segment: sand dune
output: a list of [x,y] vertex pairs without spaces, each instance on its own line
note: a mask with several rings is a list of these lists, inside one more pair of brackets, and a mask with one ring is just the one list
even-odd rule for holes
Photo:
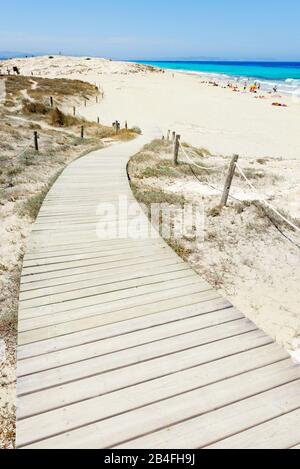
[[[5,67],[19,66],[22,74],[32,74],[47,77],[64,77],[84,80],[101,85],[105,93],[105,98],[103,102],[88,109],[85,114],[89,117],[96,119],[98,115],[105,124],[117,119],[144,126],[148,123],[155,123],[165,131],[170,128],[181,133],[183,139],[195,145],[207,147],[214,153],[225,154],[237,153],[245,157],[268,157],[290,159],[300,159],[299,147],[300,143],[299,125],[300,101],[287,96],[281,98],[262,93],[267,98],[258,100],[253,94],[234,91],[204,84],[204,76],[184,73],[163,72],[142,65],[98,59],[75,58],[59,56],[52,59],[45,57],[13,60],[3,63]],[[288,108],[277,108],[272,106],[273,100],[288,104]]]

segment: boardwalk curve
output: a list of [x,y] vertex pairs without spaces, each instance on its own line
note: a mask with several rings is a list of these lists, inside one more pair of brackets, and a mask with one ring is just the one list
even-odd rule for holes
[[[46,198],[30,238],[22,272],[19,314],[17,381],[17,447],[22,448],[242,448],[266,447],[289,448],[300,444],[300,368],[295,366],[286,352],[277,345],[207,284],[160,239],[142,241],[115,237],[101,241],[95,233],[99,218],[98,203],[116,203],[120,195],[129,198],[139,211],[131,193],[126,174],[126,165],[129,158],[154,136],[155,132],[149,132],[137,140],[94,152],[70,164],[57,181]],[[111,223],[125,216],[116,212]],[[148,220],[144,216],[142,223],[148,228]]]

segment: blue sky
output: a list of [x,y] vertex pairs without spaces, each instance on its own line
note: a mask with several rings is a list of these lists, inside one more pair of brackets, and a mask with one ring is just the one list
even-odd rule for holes
[[300,36],[299,32],[300,12],[300,0],[290,0],[287,4],[281,0],[251,0],[247,1],[237,0],[138,0],[99,0],[26,0],[8,1],[0,0],[1,12],[0,51],[40,52],[93,55],[116,58],[141,59],[209,57],[232,59],[278,59],[293,60],[300,59]]

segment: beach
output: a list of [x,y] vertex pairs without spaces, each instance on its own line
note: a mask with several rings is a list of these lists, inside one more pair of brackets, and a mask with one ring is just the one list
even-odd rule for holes
[[[4,69],[15,64],[19,66],[22,74],[49,77],[60,77],[85,80],[101,85],[105,91],[105,98],[101,106],[90,107],[85,113],[89,118],[96,119],[99,113],[102,122],[108,124],[117,119],[142,126],[153,124],[160,126],[163,132],[172,129],[181,134],[182,138],[192,144],[209,148],[211,152],[224,155],[238,153],[243,157],[259,158],[264,157],[291,159],[299,159],[299,134],[298,129],[299,99],[283,95],[275,97],[264,92],[256,94],[237,92],[222,87],[223,82],[217,87],[206,83],[209,79],[201,75],[153,69],[144,65],[98,59],[74,58],[58,56],[53,59],[45,57],[13,60],[2,63]],[[271,106],[274,101],[288,104],[288,109]],[[259,99],[259,95],[265,95],[266,99]]]
[[[168,151],[156,144],[146,150],[151,170],[146,178],[142,172],[148,169],[135,160],[132,177],[137,177],[141,189],[150,191],[154,188],[166,194],[181,196],[190,201],[203,204],[205,211],[205,242],[201,249],[190,250],[186,259],[198,273],[245,315],[287,350],[298,353],[300,348],[300,233],[270,211],[262,211],[264,198],[296,227],[300,227],[300,142],[299,123],[300,101],[296,96],[259,89],[249,92],[250,82],[244,91],[244,83],[217,76],[168,70],[144,64],[83,57],[47,56],[0,61],[0,74],[17,67],[21,75],[29,80],[29,88],[20,93],[29,106],[34,100],[28,91],[34,94],[40,78],[80,80],[94,86],[89,96],[83,94],[56,101],[58,81],[51,85],[41,99],[42,103],[48,105],[52,93],[56,105],[67,115],[71,116],[76,107],[76,116],[83,119],[107,126],[118,120],[123,130],[126,122],[129,128],[140,128],[145,135],[150,129],[156,129],[165,140],[169,131],[179,134],[182,142],[190,145],[191,159],[214,169],[210,175],[200,172],[196,178],[184,171],[174,176],[171,171],[159,174],[160,161],[164,160],[166,167],[173,165],[173,145],[168,146]],[[41,162],[33,185],[29,187],[19,174],[13,175],[15,186],[6,190],[11,194],[40,190],[44,182],[60,168],[84,152],[80,146],[72,154],[72,143],[79,134],[79,122],[63,135],[60,128],[51,129],[47,121],[31,120],[20,116],[18,105],[4,110],[7,136],[19,131],[18,152],[34,128],[42,134],[45,144],[42,154],[45,161]],[[2,238],[5,242],[0,251],[0,266],[3,265],[2,288],[7,301],[17,303],[18,281],[26,242],[34,219],[20,221],[13,205],[16,200],[9,200],[9,204],[1,203]],[[239,164],[251,182],[251,188],[237,171],[231,189],[231,198],[227,207],[220,211],[219,205],[229,164],[233,154],[239,154]],[[15,344],[10,343],[7,350],[12,360],[7,375],[10,388],[4,397],[10,404],[9,415],[13,426],[14,378],[11,373],[15,360]],[[57,151],[60,145],[67,150],[63,161],[50,158],[54,139]],[[95,141],[87,142],[86,153],[99,142],[93,133]],[[14,153],[14,146],[3,148],[3,155],[7,150],[9,159]],[[180,152],[180,165],[187,164],[184,153]],[[11,289],[6,278],[13,272],[14,276]],[[110,138],[100,144],[115,144]],[[8,145],[16,142],[10,137]],[[32,174],[31,169],[26,167],[26,172]],[[156,176],[151,173],[154,167]]]

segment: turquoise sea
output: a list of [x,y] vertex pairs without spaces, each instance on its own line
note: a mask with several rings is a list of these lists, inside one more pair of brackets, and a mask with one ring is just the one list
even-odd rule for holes
[[263,88],[268,89],[277,85],[279,91],[290,93],[294,92],[300,88],[300,62],[272,62],[220,61],[137,61],[140,63],[151,65],[166,69],[206,75],[209,74],[227,79],[243,80],[252,81],[257,81],[261,82]]
[[194,73],[202,75],[208,75],[229,80],[244,81],[257,81],[261,83],[263,89],[270,90],[276,85],[279,91],[287,93],[295,93],[300,94],[300,62],[265,62],[261,61],[257,62],[251,61],[150,61],[138,60],[135,62],[159,67],[164,69],[173,70],[189,73]]

